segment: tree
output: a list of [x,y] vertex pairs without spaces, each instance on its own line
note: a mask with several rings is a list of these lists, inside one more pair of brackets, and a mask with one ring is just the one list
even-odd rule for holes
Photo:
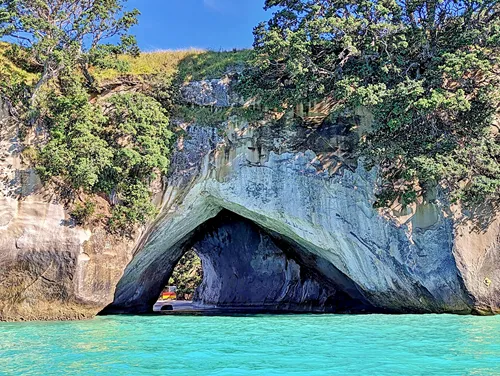
[[[173,135],[169,128],[168,114],[156,100],[144,94],[137,93],[125,94],[116,94],[99,104],[89,102],[89,95],[79,80],[64,75],[60,78],[64,84],[47,96],[46,110],[43,117],[49,136],[48,142],[41,147],[36,160],[37,172],[46,180],[57,177],[58,184],[67,186],[73,192],[83,192],[90,195],[97,194],[107,197],[113,211],[109,223],[109,229],[114,232],[131,234],[136,223],[144,224],[156,214],[156,209],[151,200],[151,183],[160,176],[167,173],[169,163],[170,141]],[[92,213],[77,206],[74,210],[76,221],[88,220]]]
[[[125,0],[0,0],[0,36],[15,42],[29,50],[34,63],[40,67],[41,76],[33,90],[31,99],[33,103],[41,87],[49,80],[56,77],[65,69],[73,69],[77,64],[81,67],[88,80],[92,81],[87,69],[90,61],[102,59],[104,55],[102,51],[108,53],[112,51],[116,53],[128,51],[138,53],[134,38],[127,34],[130,27],[137,24],[138,10],[124,11]],[[116,37],[120,37],[120,44],[113,45],[108,42]]]
[[383,179],[377,205],[389,205],[397,200],[403,205],[413,202],[430,187],[438,183],[448,189],[453,198],[476,203],[488,198],[497,198],[500,190],[500,149],[498,135],[493,132],[499,100],[500,3],[496,0],[461,1],[457,0],[266,0],[266,8],[278,7],[271,20],[255,27],[255,56],[252,67],[244,76],[242,87],[243,93],[257,95],[270,107],[289,107],[307,100],[328,98],[334,102],[333,115],[350,113],[353,127],[361,121],[354,114],[354,108],[361,106],[369,108],[375,116],[372,130],[361,141],[360,154],[369,162],[380,166]]

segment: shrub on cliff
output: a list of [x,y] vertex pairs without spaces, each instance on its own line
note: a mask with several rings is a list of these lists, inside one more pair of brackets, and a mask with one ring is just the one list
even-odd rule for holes
[[[498,131],[492,131],[499,102],[500,3],[495,0],[462,2],[447,0],[442,1],[344,0],[326,1],[318,0],[266,0],[266,8],[279,7],[270,22],[260,24],[255,30],[255,55],[252,69],[247,71],[241,89],[248,95],[257,95],[269,107],[289,107],[314,99],[331,99],[334,114],[354,114],[357,107],[366,106],[374,115],[373,129],[361,139],[360,154],[381,167],[382,181],[378,205],[389,205],[395,201],[405,205],[415,201],[427,188],[439,183],[451,192],[452,197],[470,203],[479,203],[489,198],[498,198],[500,189],[500,149]],[[360,120],[352,115],[352,126],[359,126]]]
[[[128,61],[117,57],[126,53],[136,57],[139,52],[134,38],[128,34],[129,28],[137,23],[138,10],[125,11],[125,0],[70,1],[66,0],[0,0],[0,37],[14,43],[2,45],[7,52],[1,51],[7,62],[14,67],[21,65],[27,69],[12,70],[7,84],[0,87],[18,110],[20,120],[27,120],[21,133],[26,134],[37,132],[45,130],[48,137],[37,138],[34,134],[35,144],[28,150],[36,150],[36,158],[30,159],[42,177],[68,189],[69,197],[76,197],[83,191],[86,195],[99,194],[107,198],[112,210],[109,220],[109,230],[129,234],[137,223],[145,223],[157,211],[151,200],[151,183],[167,171],[170,137],[168,113],[154,97],[139,93],[114,94],[105,99],[92,100],[101,89],[97,86],[91,71],[111,69],[121,72],[127,71]],[[78,204],[73,205],[72,215],[78,224],[89,224],[96,207]]]
[[90,221],[95,211],[96,204],[91,201],[87,201],[83,203],[76,203],[71,212],[71,215],[77,225],[87,225]]
[[45,106],[44,123],[49,133],[49,140],[41,149],[37,159],[37,170],[44,179],[55,178],[66,183],[75,191],[82,190],[88,193],[102,193],[106,195],[113,207],[110,229],[114,231],[130,230],[136,223],[144,223],[155,214],[155,208],[151,201],[150,184],[161,175],[166,173],[169,163],[169,145],[172,134],[168,128],[169,124],[168,114],[155,99],[140,93],[124,94],[115,94],[101,104],[91,104],[89,96],[80,83],[69,79],[62,91],[47,96]]

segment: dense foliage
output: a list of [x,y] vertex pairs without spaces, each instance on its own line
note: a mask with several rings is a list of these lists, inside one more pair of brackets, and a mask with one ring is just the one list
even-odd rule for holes
[[[30,64],[39,67],[41,74],[38,82],[33,88],[31,95],[31,101],[33,105],[39,90],[50,80],[59,76],[64,70],[73,69],[79,65],[91,85],[92,79],[88,72],[88,64],[112,64],[118,60],[108,58],[119,53],[127,52],[138,53],[134,37],[127,34],[128,29],[137,23],[138,10],[133,10],[128,12],[124,11],[124,0],[0,0],[0,36],[14,42],[19,46],[18,52],[23,53],[28,51]],[[117,44],[108,43],[113,37],[121,37],[121,43]]]
[[111,228],[123,230],[137,223],[143,223],[155,213],[155,209],[151,202],[149,187],[152,181],[166,172],[169,162],[169,141],[172,135],[168,128],[168,116],[160,104],[151,97],[138,93],[113,95],[102,105],[92,104],[87,93],[79,82],[68,77],[62,92],[48,96],[44,118],[50,137],[48,142],[42,147],[37,159],[38,171],[42,177],[48,178],[57,177],[70,185],[74,191],[82,190],[88,193],[106,193],[114,204],[113,214],[110,223]]
[[451,0],[266,0],[267,8],[278,7],[271,20],[255,28],[255,56],[252,69],[246,73],[242,89],[248,95],[257,95],[269,107],[288,107],[313,99],[331,101],[333,114],[350,114],[353,127],[360,125],[360,119],[353,115],[359,106],[367,107],[374,115],[373,128],[361,139],[360,152],[370,163],[381,165],[382,179],[378,205],[389,205],[397,200],[403,205],[413,202],[430,187],[440,184],[449,190],[453,198],[469,203],[479,203],[488,198],[497,198],[500,190],[500,148],[496,116],[499,100],[500,3],[496,0],[461,1]]

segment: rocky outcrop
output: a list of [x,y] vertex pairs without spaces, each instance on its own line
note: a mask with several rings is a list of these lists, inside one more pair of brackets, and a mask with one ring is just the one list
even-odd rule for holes
[[[34,173],[22,165],[14,129],[2,123],[2,193],[0,203],[0,319],[75,318],[94,315],[106,306],[106,312],[149,312],[183,252],[201,241],[206,267],[214,270],[199,291],[199,302],[206,304],[242,304],[251,297],[253,307],[266,304],[272,307],[341,311],[353,311],[487,313],[500,311],[500,217],[487,207],[482,213],[464,213],[458,208],[452,207],[438,194],[405,211],[378,211],[373,208],[378,172],[366,170],[362,163],[349,160],[348,149],[353,136],[341,122],[311,127],[298,127],[286,121],[249,124],[241,119],[233,119],[219,128],[180,123],[186,135],[179,138],[176,152],[172,157],[171,174],[165,178],[163,191],[155,197],[161,213],[137,240],[115,239],[99,229],[81,229],[72,224],[63,205],[41,187]],[[184,94],[186,99],[199,104],[232,105],[231,95],[219,83],[205,82],[190,86]],[[243,236],[224,243],[223,237],[235,231],[248,237],[243,243],[255,244],[259,252],[241,252]],[[221,212],[239,216],[235,226],[212,225]],[[243,284],[254,285],[256,295],[243,295]],[[236,274],[249,276],[235,280],[228,268],[235,265]],[[296,288],[283,296],[281,287],[292,285]],[[220,248],[220,257],[212,254],[215,245]],[[234,294],[224,283],[238,286]],[[256,268],[251,267],[253,258],[260,260]]]
[[[118,286],[114,303],[108,309],[120,312],[140,312],[147,309],[146,301],[150,287],[147,275],[161,274],[164,267],[156,268],[158,258],[177,248],[180,241],[222,210],[235,213],[294,244],[306,254],[325,260],[325,265],[334,267],[353,284],[374,309],[397,312],[447,312],[462,313],[498,311],[500,305],[498,247],[498,219],[494,212],[489,213],[490,220],[485,230],[474,228],[475,219],[466,217],[437,195],[405,211],[380,212],[373,208],[377,178],[376,170],[367,171],[360,162],[354,165],[345,162],[343,147],[350,138],[341,124],[325,124],[312,130],[285,124],[252,126],[244,122],[233,121],[225,126],[225,138],[207,153],[194,151],[215,133],[209,128],[186,126],[190,144],[183,145],[190,150],[179,148],[179,154],[198,155],[189,163],[200,166],[188,184],[169,184],[169,204],[146,237],[140,251],[128,267]],[[475,239],[468,244],[463,239]]]
[[180,92],[181,96],[184,101],[195,105],[202,106],[227,107],[242,103],[241,102],[241,98],[233,91],[234,81],[227,77],[226,78],[191,82],[184,85],[180,88]]
[[[354,172],[345,167],[330,173],[331,159],[310,151],[277,154],[273,151],[265,151],[264,140],[254,136],[251,129],[237,129],[230,136],[233,147],[228,151],[222,148],[202,160],[203,167],[196,180],[188,188],[182,187],[177,190],[178,200],[154,226],[140,251],[128,267],[118,286],[114,306],[119,311],[142,311],[150,289],[149,280],[151,275],[161,274],[164,267],[157,268],[159,258],[170,252],[188,234],[224,209],[239,215],[299,246],[308,253],[324,259],[357,285],[367,300],[378,309],[406,312],[470,312],[473,304],[464,288],[453,254],[453,221],[445,218],[433,204],[428,211],[439,214],[435,218],[426,211],[410,218],[403,226],[382,216],[372,207],[376,174],[365,170],[360,164]],[[255,155],[256,145],[260,143],[260,157]]]
[[115,287],[132,257],[133,241],[113,238],[102,229],[96,228],[90,230],[77,227],[71,221],[64,204],[58,200],[58,195],[43,186],[40,180],[32,169],[22,163],[21,148],[16,124],[11,121],[7,106],[2,103],[0,118],[0,320],[34,320],[77,319],[93,317],[107,304],[112,300]]
[[458,217],[454,223],[454,242],[452,251],[460,276],[463,280],[465,290],[471,298],[473,303],[473,309],[477,312],[483,314],[489,314],[493,312],[500,313],[500,218],[495,209],[487,205],[480,210],[486,210],[478,214],[471,213],[466,217]]

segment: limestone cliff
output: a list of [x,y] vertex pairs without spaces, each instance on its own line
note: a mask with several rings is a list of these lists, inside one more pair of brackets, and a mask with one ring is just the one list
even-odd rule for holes
[[[164,190],[155,200],[161,208],[160,216],[135,240],[115,239],[100,229],[81,229],[72,224],[63,205],[43,188],[32,171],[22,165],[15,128],[9,121],[7,109],[3,106],[1,132],[2,192],[0,198],[0,319],[54,319],[88,317],[106,308],[106,312],[148,312],[183,253],[206,235],[207,227],[223,211],[238,215],[237,226],[257,226],[263,236],[274,240],[272,263],[261,263],[255,273],[271,277],[260,286],[300,279],[296,293],[288,295],[282,308],[296,308],[310,297],[307,307],[322,310],[349,311],[354,307],[369,311],[487,313],[500,311],[500,217],[491,211],[480,215],[465,215],[456,208],[451,208],[439,194],[406,212],[381,212],[373,209],[377,179],[376,171],[367,171],[361,163],[347,163],[342,146],[349,142],[349,132],[340,124],[326,124],[312,128],[298,127],[288,122],[262,122],[254,125],[237,118],[216,128],[213,124],[179,124],[185,131],[172,158],[171,174],[164,179]],[[226,81],[194,84],[183,89],[186,100],[195,103],[228,105],[234,99]],[[209,280],[204,280],[198,299],[206,304],[241,303],[236,296],[207,291]],[[296,265],[280,267],[287,260],[281,244],[285,244]],[[252,254],[242,251],[232,262],[248,263]],[[300,270],[314,270],[311,282],[301,277]],[[227,275],[224,280],[234,284],[251,282],[252,278],[232,280]],[[227,273],[226,258],[206,258],[219,261]],[[212,233],[229,231],[221,223]],[[211,252],[205,240],[205,256]],[[241,245],[229,247],[236,252]],[[306,299],[296,299],[303,292]]]
[[[401,312],[454,312],[461,313],[498,311],[500,306],[500,254],[499,250],[500,220],[492,211],[487,214],[488,222],[480,225],[477,217],[466,217],[438,196],[404,212],[382,213],[373,209],[377,176],[375,171],[366,171],[360,162],[353,167],[343,163],[342,146],[350,141],[348,133],[341,124],[328,124],[310,129],[283,124],[261,124],[256,127],[235,119],[223,126],[225,137],[218,137],[215,129],[206,125],[186,125],[187,136],[180,141],[164,200],[165,205],[162,214],[143,239],[143,244],[119,283],[111,311],[142,311],[147,310],[156,293],[151,275],[169,274],[179,256],[175,253],[199,227],[223,209],[237,214],[296,245],[296,249],[327,261],[322,274],[336,281],[342,274],[356,290],[350,294],[360,294],[374,309]],[[194,102],[227,103],[230,93],[222,100],[219,85],[213,83],[190,86],[188,98]],[[201,100],[198,96],[213,96]]]
[[96,228],[92,231],[76,227],[71,221],[64,204],[58,199],[58,195],[43,186],[34,171],[22,162],[21,148],[16,124],[11,121],[6,103],[1,103],[0,108],[0,309],[0,320],[29,320],[76,319],[92,317],[111,301],[115,287],[132,256],[133,242],[125,239],[116,239],[108,234],[102,229]]

